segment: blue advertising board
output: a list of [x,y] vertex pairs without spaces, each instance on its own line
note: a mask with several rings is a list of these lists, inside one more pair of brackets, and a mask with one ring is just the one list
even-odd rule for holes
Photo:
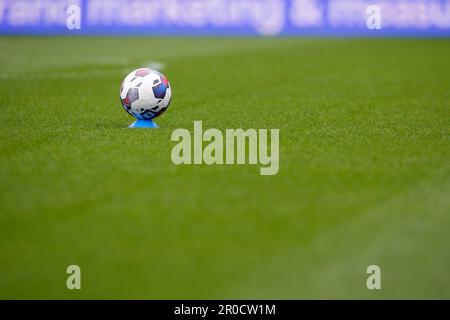
[[233,35],[294,36],[298,35],[315,36],[355,35],[362,36],[450,36],[450,0],[0,0],[0,34],[94,34],[121,35]]

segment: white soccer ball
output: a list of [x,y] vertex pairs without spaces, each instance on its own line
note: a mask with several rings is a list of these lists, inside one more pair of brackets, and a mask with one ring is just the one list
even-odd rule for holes
[[131,115],[138,119],[152,119],[160,115],[168,108],[172,94],[170,85],[166,77],[157,71],[147,68],[142,68],[133,71],[127,75],[122,83],[120,90],[120,96],[123,108]]

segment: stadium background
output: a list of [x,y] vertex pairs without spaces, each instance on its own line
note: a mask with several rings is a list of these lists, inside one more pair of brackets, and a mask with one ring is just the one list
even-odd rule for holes
[[[0,298],[252,298],[450,298],[450,233],[449,103],[450,99],[450,0],[396,0],[388,1],[338,0],[192,0],[142,1],[123,0],[0,0]],[[170,133],[177,128],[192,128],[193,120],[202,120],[205,128],[280,128],[280,172],[274,177],[261,177],[256,166],[174,166],[170,160]],[[133,120],[123,111],[117,94],[122,79],[131,70],[144,66],[159,68],[168,78],[175,92],[169,110],[156,120],[161,129],[145,131],[125,129]],[[78,264],[82,271],[82,291],[66,290],[66,266]],[[367,265],[381,265],[383,290],[366,289]],[[367,29],[367,6],[379,5],[382,29]],[[80,29],[67,29],[67,21],[75,5],[80,7]]]
[[[37,1],[29,0],[24,1],[2,0],[0,4],[0,29],[2,33],[48,34],[129,34],[178,35],[182,34],[195,35],[378,35],[450,35],[450,3],[446,0],[382,0],[264,0],[260,1],[250,0],[170,0],[166,1],[154,0],[41,0]],[[66,28],[67,10],[72,4],[81,8],[82,28],[75,32]],[[372,33],[367,27],[368,7],[378,5],[382,14],[382,29]]]

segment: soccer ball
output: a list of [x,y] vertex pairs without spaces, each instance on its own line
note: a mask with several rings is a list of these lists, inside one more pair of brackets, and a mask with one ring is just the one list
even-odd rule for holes
[[142,68],[133,71],[126,76],[122,83],[120,90],[120,97],[122,105],[126,112],[138,119],[142,119],[147,120],[152,119],[160,115],[168,108],[171,98],[171,88],[167,79],[165,76],[157,71],[147,68]]

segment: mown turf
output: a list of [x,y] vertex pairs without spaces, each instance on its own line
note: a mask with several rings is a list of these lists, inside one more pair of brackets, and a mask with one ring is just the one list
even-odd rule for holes
[[[363,39],[101,38],[35,38],[0,38],[0,298],[450,298],[450,74],[450,40]],[[228,128],[280,128],[280,173],[275,176],[260,176],[258,166],[174,166],[170,159],[172,130],[181,127],[192,129],[194,120],[203,120],[203,127]],[[133,120],[123,111],[118,98],[119,83],[130,70],[153,62],[161,62],[174,90],[171,108],[157,120],[161,130],[133,130],[125,128]],[[82,268],[82,290],[77,292],[66,290],[66,266],[76,264]],[[366,290],[366,268],[373,263],[382,268],[382,291]]]

